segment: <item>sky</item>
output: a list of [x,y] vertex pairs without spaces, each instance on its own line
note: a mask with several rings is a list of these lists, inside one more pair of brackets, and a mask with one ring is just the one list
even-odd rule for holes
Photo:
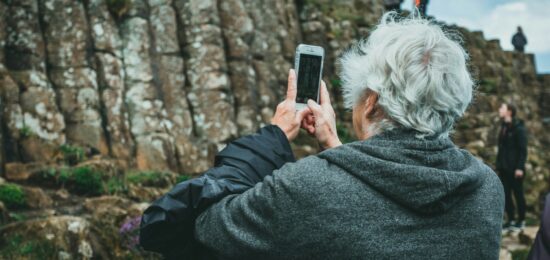
[[[499,39],[501,46],[504,50],[513,50],[511,43],[511,39],[516,30],[517,26],[521,26],[528,41],[526,48],[526,52],[535,54],[536,65],[538,73],[550,73],[550,0],[430,0],[427,13],[439,20],[465,27],[471,30],[482,30],[486,39]],[[403,9],[411,9],[414,0],[405,0],[402,6]]]

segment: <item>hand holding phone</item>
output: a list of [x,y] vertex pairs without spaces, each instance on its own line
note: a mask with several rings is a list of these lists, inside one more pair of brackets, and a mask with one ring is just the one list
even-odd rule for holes
[[271,124],[276,125],[284,132],[290,142],[297,136],[302,122],[307,115],[312,113],[307,107],[304,109],[298,111],[296,108],[296,98],[297,94],[296,81],[296,73],[292,68],[289,72],[288,79],[287,92],[286,99],[282,102],[278,104],[275,114],[271,120]]
[[306,122],[308,118],[302,122],[302,128],[306,130],[309,134],[314,136],[317,139],[322,150],[336,147],[342,144],[338,136],[336,125],[336,116],[330,101],[330,97],[325,83],[321,80],[320,97],[319,103],[314,102],[313,100],[309,100],[307,105],[313,116],[313,122]]

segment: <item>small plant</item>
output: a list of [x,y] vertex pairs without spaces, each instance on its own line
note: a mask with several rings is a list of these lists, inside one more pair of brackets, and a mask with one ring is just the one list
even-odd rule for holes
[[527,259],[530,251],[529,249],[519,249],[521,250],[516,250],[511,252],[512,258],[514,260],[522,260]]
[[102,181],[100,173],[87,166],[84,166],[73,169],[71,176],[68,178],[74,180],[75,189],[79,192],[87,194],[96,195],[103,193],[103,188]]
[[19,185],[13,184],[2,184],[4,185],[0,185],[0,200],[9,208],[17,208],[24,207],[26,204],[26,200],[24,192]]
[[127,175],[127,181],[130,183],[135,184],[139,184],[145,186],[152,186],[156,187],[161,186],[165,186],[169,184],[167,173],[154,171],[140,171],[138,172],[129,172]]
[[57,177],[57,182],[62,184],[63,186],[71,179],[72,173],[69,168],[62,168],[60,169],[59,169]]
[[333,32],[332,33],[334,37],[334,38],[338,39],[342,37],[343,33],[343,30],[341,29],[335,29],[331,31]]
[[190,175],[184,174],[180,174],[182,175],[178,175],[176,179],[176,183],[178,183],[186,181],[190,179],[191,177]]
[[0,251],[0,255],[8,259],[19,259],[25,256],[24,258],[33,259],[49,259],[57,254],[57,250],[55,246],[52,242],[45,240],[29,240],[25,239],[20,235],[14,235],[5,245]]
[[85,151],[82,147],[70,145],[68,144],[64,144],[59,147],[60,152],[63,154],[63,158],[65,162],[66,163],[70,165],[74,165],[86,159]]
[[20,130],[20,136],[24,138],[30,137],[34,135],[34,133],[32,129],[28,126],[24,125]]
[[72,168],[64,166],[66,167],[55,168],[51,168],[43,172],[41,176],[46,179],[54,181],[56,185],[69,189],[77,193],[89,195],[99,195],[107,191],[111,194],[118,193],[126,190],[123,181],[114,178],[109,180],[108,182],[103,182],[102,173],[89,166],[83,166]]
[[362,17],[361,16],[356,14],[351,10],[347,8],[340,7],[338,8],[332,8],[332,10],[330,13],[331,17],[333,17],[338,20],[349,20],[355,22],[360,21]]
[[479,89],[481,92],[493,94],[497,92],[497,84],[496,80],[492,79],[482,79],[479,83]]
[[119,230],[119,233],[121,237],[122,243],[125,247],[133,251],[138,251],[139,249],[139,232],[140,228],[141,218],[140,216],[133,218],[123,223],[123,224]]
[[57,174],[57,169],[55,168],[48,168],[47,170],[43,171],[42,172],[42,178],[47,179],[55,179]]
[[458,121],[456,125],[456,128],[460,130],[470,129],[471,127],[470,122],[469,124],[468,120],[463,119],[459,121]]
[[109,194],[113,195],[116,194],[126,193],[127,189],[127,187],[123,180],[120,179],[115,177],[108,180],[105,184],[104,190]]
[[25,215],[13,212],[10,212],[9,215],[10,218],[16,221],[23,221],[27,219],[27,217]]

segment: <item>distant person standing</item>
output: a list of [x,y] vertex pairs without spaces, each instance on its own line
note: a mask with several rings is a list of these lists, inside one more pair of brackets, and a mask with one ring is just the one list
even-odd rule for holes
[[[526,129],[523,122],[516,118],[516,108],[509,104],[502,104],[499,110],[499,116],[502,120],[501,126],[498,137],[498,149],[496,167],[503,183],[505,195],[505,209],[508,219],[503,228],[507,230],[522,229],[525,225],[525,216],[526,206],[523,188],[523,182],[525,175],[525,164],[527,156],[527,136]],[[518,219],[515,218],[515,208],[512,199],[512,191],[514,194],[515,202],[518,212]]]
[[386,11],[392,11],[401,12],[401,5],[404,0],[384,0],[384,4]]
[[527,44],[527,40],[524,34],[523,33],[521,26],[519,26],[517,27],[517,31],[514,35],[512,39],[512,44],[514,47],[515,51],[517,51],[523,53],[524,51],[525,45]]
[[422,17],[426,17],[427,6],[429,2],[429,0],[415,0],[415,6],[419,11]]

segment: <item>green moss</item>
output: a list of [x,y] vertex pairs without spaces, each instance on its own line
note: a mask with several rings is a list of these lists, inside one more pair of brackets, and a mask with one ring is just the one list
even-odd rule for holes
[[334,36],[334,38],[338,39],[342,37],[343,35],[343,31],[340,29],[335,29],[331,31]]
[[180,174],[182,175],[178,175],[176,179],[176,183],[178,183],[189,180],[191,177],[190,175],[184,174]]
[[[115,194],[126,194],[128,187],[126,178],[124,175],[120,176],[115,176],[107,179],[103,173],[89,166],[82,166],[73,168],[68,167],[52,168],[42,172],[43,181],[48,181],[55,185],[64,187],[73,192],[86,195]],[[148,174],[143,175],[139,175],[139,181],[146,182],[150,179],[156,179]]]
[[93,195],[97,195],[102,194],[104,190],[102,180],[102,174],[88,166],[83,166],[82,167],[72,168],[68,168],[64,167],[56,170],[51,170],[52,173],[47,173],[47,175],[53,174],[55,171],[55,180],[57,184],[64,186],[68,186],[68,188],[78,193],[82,194]]
[[497,84],[496,80],[488,78],[486,79],[482,79],[479,83],[479,89],[480,91],[485,93],[496,94],[497,92]]
[[516,250],[511,252],[512,258],[514,260],[523,260],[527,259],[528,255],[530,250],[528,249],[522,249],[520,250]]
[[83,167],[74,168],[70,177],[74,183],[76,191],[82,193],[93,195],[98,195],[103,193],[103,186],[100,172],[98,172],[87,166],[83,166]]
[[30,127],[29,127],[25,125],[20,129],[20,136],[24,138],[30,137],[34,135],[35,135],[35,134]]
[[2,184],[4,185],[0,185],[0,200],[9,208],[18,208],[22,207],[26,205],[26,200],[24,192],[19,185],[13,184]]
[[113,195],[118,194],[122,194],[126,193],[128,189],[126,184],[124,180],[115,177],[108,180],[105,184],[105,191],[109,194]]
[[164,186],[169,184],[168,178],[169,180],[168,174],[164,172],[152,171],[139,171],[135,172],[128,172],[126,177],[128,182],[134,184],[139,184],[145,186]]
[[30,259],[52,259],[57,255],[57,250],[56,246],[52,242],[45,240],[29,240],[23,239],[22,235],[15,235],[5,242],[3,247],[0,251],[0,255],[4,258],[1,259],[18,259],[23,256]]
[[42,172],[42,178],[47,179],[55,179],[57,175],[57,169],[55,168],[48,168],[47,170],[43,171]]
[[464,119],[461,120],[456,123],[456,129],[460,130],[464,130],[472,128],[471,127],[471,125],[469,121]]
[[27,217],[24,215],[19,213],[11,212],[10,211],[9,216],[10,218],[16,221],[22,221],[27,220]]
[[57,175],[57,179],[58,183],[62,184],[63,185],[69,181],[72,175],[72,173],[70,169],[68,168],[62,168],[58,170]]
[[334,0],[305,0],[304,3],[307,6],[312,6],[316,7],[316,9],[320,10],[323,14],[331,17],[339,21],[347,20],[358,23],[364,23],[364,17],[354,9],[347,5],[341,5],[338,1]]
[[513,81],[514,77],[514,73],[512,68],[505,68],[503,72],[505,80],[508,82],[509,82]]
[[363,17],[355,13],[351,10],[348,8],[338,7],[333,9],[332,8],[332,12],[330,12],[330,16],[338,20],[348,20],[356,22],[361,20],[362,18]]
[[64,162],[70,165],[74,165],[79,163],[86,159],[85,151],[82,147],[66,144],[59,146],[59,151],[63,154]]
[[531,226],[540,225],[540,221],[539,220],[529,216],[527,216],[525,220],[526,227],[527,226]]

